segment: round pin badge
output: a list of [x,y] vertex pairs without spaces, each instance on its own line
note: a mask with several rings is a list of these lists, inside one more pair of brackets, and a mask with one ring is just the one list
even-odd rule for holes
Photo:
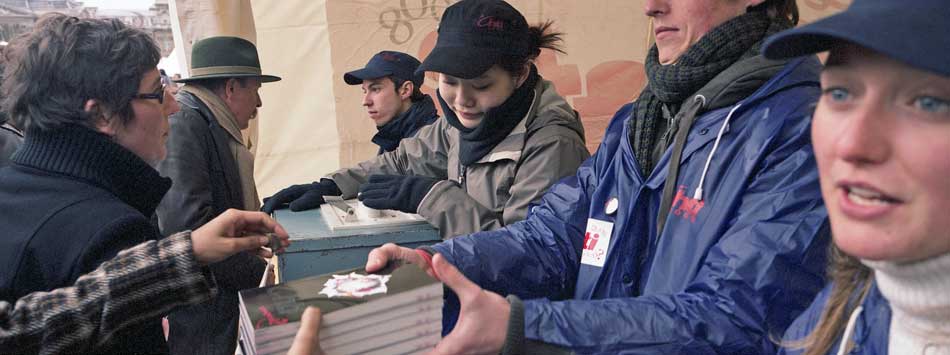
[[605,211],[607,215],[612,215],[616,213],[616,212],[619,208],[619,202],[618,198],[614,197],[611,197],[605,205]]

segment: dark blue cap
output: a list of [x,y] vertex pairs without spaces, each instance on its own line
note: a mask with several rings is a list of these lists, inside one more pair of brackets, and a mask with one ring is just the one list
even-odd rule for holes
[[365,80],[375,79],[390,76],[403,80],[410,81],[418,88],[422,85],[424,78],[422,73],[416,75],[416,71],[420,64],[419,60],[408,54],[395,51],[382,51],[373,56],[364,68],[348,72],[344,74],[344,81],[350,85],[359,85]]
[[481,75],[505,57],[527,57],[538,48],[532,48],[529,27],[523,15],[505,1],[495,0],[463,0],[448,7],[443,14],[439,25],[437,42],[431,53],[427,56],[418,70],[420,72],[429,71],[442,73],[465,79],[470,79]]
[[950,3],[946,0],[854,0],[845,11],[798,28],[779,33],[767,40],[762,53],[769,59],[780,59],[806,55],[822,52],[843,41],[850,42],[878,52],[914,67],[950,77]]

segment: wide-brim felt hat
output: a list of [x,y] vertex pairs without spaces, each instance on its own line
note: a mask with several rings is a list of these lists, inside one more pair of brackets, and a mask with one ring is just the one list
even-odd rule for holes
[[854,0],[849,7],[844,11],[798,28],[781,32],[768,39],[763,46],[763,56],[772,59],[782,59],[824,52],[843,42],[856,44],[878,52],[914,67],[950,77],[950,4],[945,0]]
[[193,45],[191,59],[191,77],[175,80],[175,82],[184,83],[209,79],[228,78],[258,77],[262,83],[273,82],[281,80],[278,76],[263,74],[256,46],[249,41],[237,37],[220,36],[203,39]]

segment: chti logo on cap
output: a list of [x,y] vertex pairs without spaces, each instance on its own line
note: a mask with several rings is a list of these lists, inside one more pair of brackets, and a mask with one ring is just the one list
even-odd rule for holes
[[389,62],[394,62],[399,61],[399,59],[396,55],[392,54],[394,53],[384,52],[381,56],[382,59]]
[[482,13],[476,21],[476,27],[481,28],[492,30],[504,30],[504,21],[495,18],[495,16],[487,16]]

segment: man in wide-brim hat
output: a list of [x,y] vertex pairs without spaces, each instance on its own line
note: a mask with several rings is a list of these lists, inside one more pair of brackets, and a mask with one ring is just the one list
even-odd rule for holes
[[[242,134],[262,104],[258,91],[262,83],[278,81],[280,77],[263,74],[255,45],[244,39],[233,37],[212,37],[198,41],[192,48],[191,77],[176,81],[185,84],[176,97],[182,110],[170,117],[170,130],[167,142],[168,157],[157,167],[160,172],[175,182],[157,210],[159,225],[163,235],[194,229],[230,208],[256,211],[260,204],[253,177],[253,157]],[[211,301],[174,312],[169,317],[169,346],[172,354],[234,354],[238,322],[238,290],[257,287],[266,267],[263,261],[250,254],[239,254],[210,267],[219,285],[219,295]]]

